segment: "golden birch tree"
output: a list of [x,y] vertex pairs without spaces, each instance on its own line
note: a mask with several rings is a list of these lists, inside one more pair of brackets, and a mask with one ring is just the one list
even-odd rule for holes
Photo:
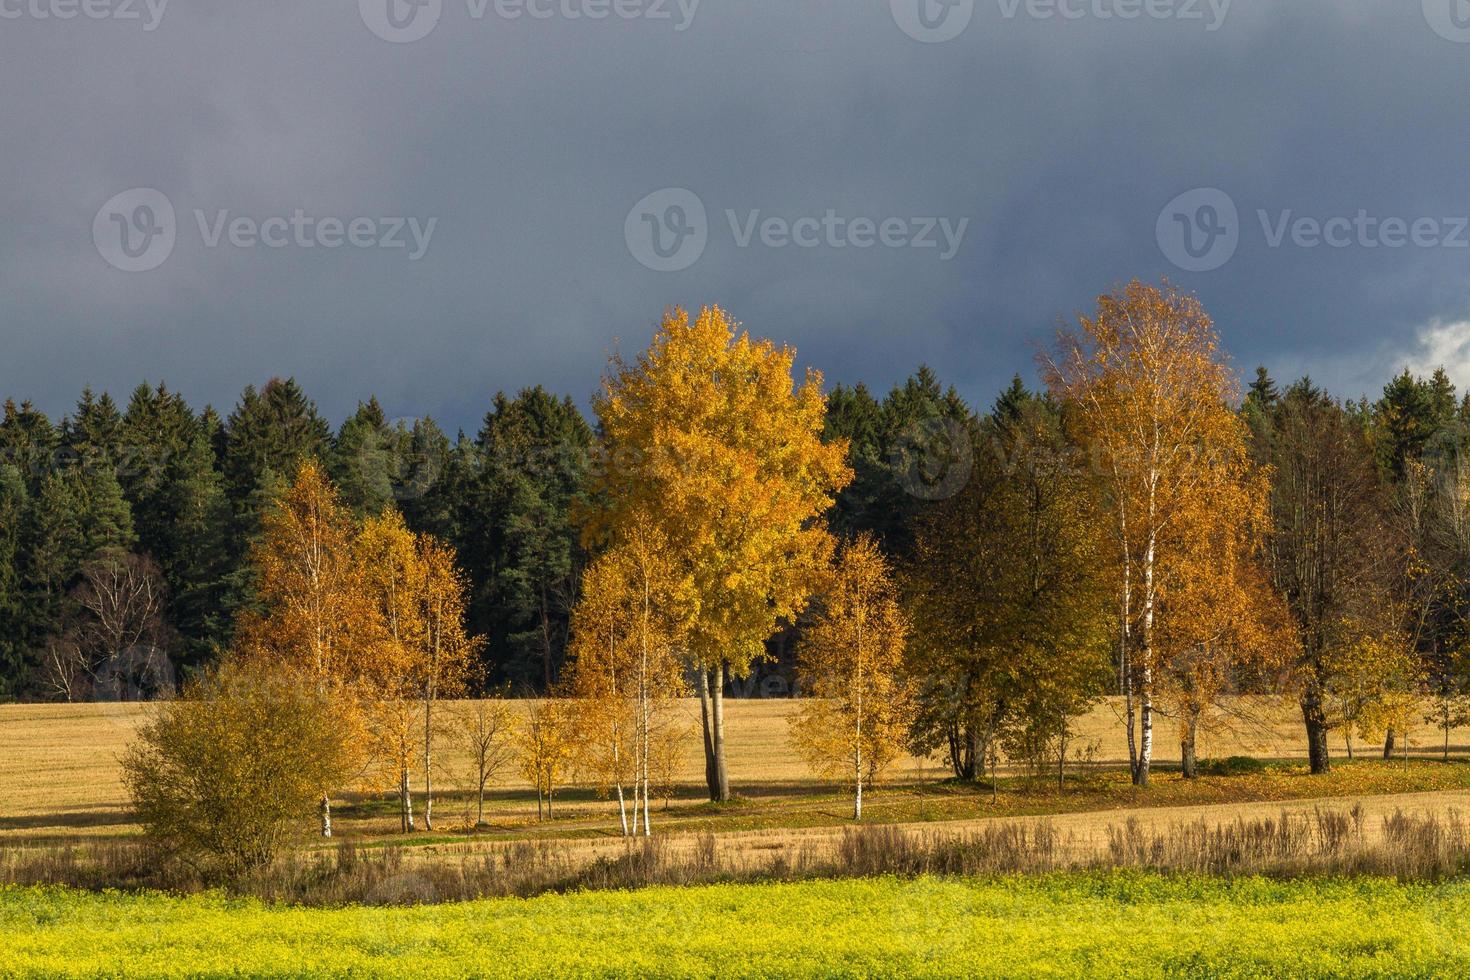
[[[651,833],[651,796],[658,760],[683,733],[675,718],[676,702],[686,691],[680,654],[694,601],[687,582],[668,575],[664,559],[668,543],[653,525],[641,521],[626,529],[621,539],[587,568],[582,579],[582,595],[573,615],[569,666],[570,692],[579,702],[579,726],[584,734],[585,764],[601,787],[617,796],[622,834]],[[632,786],[631,821],[625,790]]]
[[1131,767],[1135,785],[1147,786],[1153,754],[1155,700],[1165,665],[1158,639],[1164,568],[1190,540],[1185,525],[1218,475],[1218,468],[1246,453],[1246,429],[1232,408],[1239,385],[1221,354],[1214,325],[1196,298],[1166,284],[1161,288],[1134,281],[1118,292],[1100,297],[1096,315],[1080,318],[1080,330],[1061,336],[1056,354],[1043,364],[1052,393],[1075,408],[1069,415],[1078,437],[1102,475],[1117,583],[1117,650]]
[[398,795],[401,833],[415,831],[410,773],[419,759],[417,698],[427,626],[419,600],[425,589],[425,572],[416,549],[414,537],[399,513],[391,508],[364,520],[355,546],[365,592],[381,625],[371,664],[374,698],[369,711],[377,746],[378,766]]
[[[381,620],[368,597],[355,551],[356,528],[349,513],[319,466],[307,460],[264,516],[262,535],[251,555],[260,609],[243,615],[237,627],[242,647],[248,654],[286,665],[309,679],[339,709],[341,730],[354,733],[347,743],[365,752],[368,740],[361,710],[375,674],[373,659],[381,650]],[[330,787],[323,787],[320,810],[322,836],[331,837]]]
[[841,549],[822,594],[815,622],[803,635],[798,651],[798,677],[807,695],[791,725],[792,740],[814,770],[824,775],[843,775],[854,788],[854,820],[862,819],[863,790],[901,753],[913,712],[912,697],[903,676],[904,648],[908,628],[900,608],[888,564],[872,537],[865,533]]
[[468,579],[459,567],[453,547],[430,534],[420,534],[415,541],[415,554],[420,573],[420,590],[416,597],[418,617],[423,626],[414,675],[422,707],[424,791],[424,823],[427,830],[433,830],[433,789],[435,720],[434,709],[439,698],[457,696],[465,690],[465,679],[478,656],[483,640],[469,635],[465,627],[469,590]]
[[545,699],[528,703],[525,722],[517,728],[516,735],[522,776],[535,786],[537,794],[537,820],[554,818],[553,799],[556,787],[561,785],[575,758],[574,745],[575,730],[572,714],[574,705],[554,692]]
[[708,789],[712,800],[727,800],[730,794],[724,747],[723,690],[727,673],[743,677],[765,654],[765,643],[783,621],[792,621],[804,608],[832,549],[822,516],[850,477],[845,442],[823,443],[825,402],[819,373],[809,370],[799,386],[793,379],[794,350],[751,338],[718,307],[709,307],[692,320],[682,309],[668,313],[647,350],[631,363],[615,357],[595,407],[601,424],[603,461],[589,487],[594,505],[584,517],[586,541],[591,546],[619,538],[619,529],[641,520],[663,529],[667,540],[662,560],[671,577],[689,582],[697,604],[684,646],[700,697]]

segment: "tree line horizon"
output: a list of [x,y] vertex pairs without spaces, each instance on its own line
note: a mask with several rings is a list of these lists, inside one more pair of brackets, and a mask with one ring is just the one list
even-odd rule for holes
[[[975,410],[925,366],[879,401],[861,384],[824,389],[820,372],[793,378],[794,350],[750,338],[718,308],[669,315],[637,361],[612,360],[591,425],[573,401],[537,387],[496,395],[477,435],[448,438],[429,418],[392,426],[372,397],[333,432],[292,378],[247,388],[228,416],[196,411],[166,386],[139,385],[125,407],[89,390],[61,422],[8,400],[0,424],[0,699],[145,698],[208,666],[264,608],[254,555],[270,515],[309,460],[360,520],[396,512],[407,531],[445,543],[464,578],[464,631],[474,638],[480,689],[556,690],[569,660],[595,661],[573,623],[602,601],[603,633],[680,651],[700,699],[711,798],[727,799],[721,702],[728,691],[793,692],[798,681],[857,717],[855,735],[833,751],[834,717],[803,716],[812,757],[842,757],[859,791],[900,745],[945,756],[957,777],[974,778],[1000,757],[1041,768],[1066,764],[1072,721],[1104,694],[1122,695],[1134,781],[1147,785],[1159,716],[1175,724],[1187,776],[1200,722],[1224,693],[1288,693],[1299,701],[1313,772],[1329,767],[1328,734],[1389,742],[1427,720],[1448,731],[1466,719],[1466,612],[1470,610],[1470,410],[1445,373],[1395,376],[1378,400],[1339,401],[1304,377],[1282,388],[1263,366],[1242,389],[1198,300],[1171,287],[1133,283],[1108,295],[1039,361],[1044,385],[1033,391],[1017,375],[988,410]],[[842,678],[862,644],[865,609],[884,625],[875,662],[887,665],[859,691]],[[127,623],[109,622],[104,609],[124,592],[132,604]],[[645,618],[631,614],[626,585],[642,576]],[[676,539],[683,527],[699,528],[701,547]],[[677,551],[682,573],[654,568]]]

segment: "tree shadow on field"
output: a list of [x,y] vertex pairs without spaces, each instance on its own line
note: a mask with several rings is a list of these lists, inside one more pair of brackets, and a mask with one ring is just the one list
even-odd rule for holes
[[133,816],[125,810],[109,810],[83,809],[79,807],[61,811],[31,814],[23,816],[0,816],[0,830],[22,830],[68,828],[75,829],[126,825],[134,822]]

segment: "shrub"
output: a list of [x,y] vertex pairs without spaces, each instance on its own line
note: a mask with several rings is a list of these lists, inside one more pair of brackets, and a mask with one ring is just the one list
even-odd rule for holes
[[228,659],[188,687],[180,699],[163,704],[123,757],[124,781],[136,812],[149,837],[202,872],[236,879],[270,864],[290,835],[310,818],[325,789],[341,783],[350,767],[350,755],[336,699],[278,668]]

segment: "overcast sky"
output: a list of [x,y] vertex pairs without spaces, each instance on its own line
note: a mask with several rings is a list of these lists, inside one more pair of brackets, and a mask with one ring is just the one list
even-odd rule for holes
[[62,414],[85,384],[124,396],[139,380],[161,381],[227,411],[245,384],[294,374],[335,423],[372,392],[393,418],[428,414],[473,429],[494,391],[540,383],[586,402],[612,349],[641,347],[665,306],[721,303],[754,333],[791,343],[830,379],[886,388],[924,361],[980,404],[1017,371],[1034,378],[1033,352],[1102,292],[1131,277],[1172,279],[1200,295],[1242,372],[1264,361],[1282,378],[1308,371],[1344,395],[1374,394],[1397,367],[1445,365],[1463,388],[1470,378],[1470,2],[1421,0],[970,0],[770,0],[396,0],[48,0],[0,0],[0,392]]

